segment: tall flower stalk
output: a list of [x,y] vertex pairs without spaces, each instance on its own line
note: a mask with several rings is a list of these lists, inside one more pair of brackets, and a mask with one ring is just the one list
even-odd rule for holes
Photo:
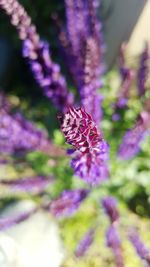
[[81,104],[93,118],[98,125],[102,117],[102,111],[101,107],[102,97],[97,91],[101,86],[101,75],[103,71],[103,60],[104,47],[101,29],[102,25],[97,18],[97,9],[100,1],[95,0],[93,1],[89,0],[85,1],[79,0],[75,1],[71,0],[65,0],[66,12],[66,30],[62,29],[60,33],[60,40],[63,47],[66,58],[68,63],[69,69],[72,75],[74,81],[79,91]]
[[64,111],[73,103],[73,95],[68,92],[66,83],[65,79],[60,72],[60,68],[59,65],[53,62],[50,55],[49,46],[47,42],[41,40],[36,30],[36,27],[31,23],[31,19],[27,13],[22,5],[16,0],[0,0],[0,8],[4,10],[6,14],[10,16],[11,20],[11,24],[15,26],[18,30],[19,36],[22,41],[23,47],[23,57],[26,58],[29,63],[30,67],[35,78],[38,83],[43,90],[43,93],[49,98],[50,98],[55,105],[59,110]]

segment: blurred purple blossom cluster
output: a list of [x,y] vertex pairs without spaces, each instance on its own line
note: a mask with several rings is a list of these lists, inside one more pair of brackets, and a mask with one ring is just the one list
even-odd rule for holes
[[23,152],[39,150],[44,150],[44,148],[48,149],[48,145],[50,148],[50,142],[45,132],[35,127],[34,124],[24,119],[20,113],[18,113],[14,115],[4,112],[0,112],[0,152],[3,153],[9,153],[11,154],[19,152]]
[[23,117],[21,113],[12,114],[11,111],[11,105],[9,101],[2,92],[0,98],[0,152],[3,153],[14,153],[18,151],[23,151],[34,150],[40,148],[41,146],[50,144],[48,140],[48,137],[45,132],[41,130],[36,128],[36,127],[32,122],[28,121],[24,118]]
[[147,111],[145,110],[140,113],[134,128],[131,129],[127,131],[123,138],[122,144],[120,146],[118,155],[123,159],[127,160],[134,157],[134,156],[139,152],[141,143],[143,140],[146,134],[148,134],[150,125],[150,113]]
[[0,0],[0,8],[4,9],[11,19],[11,23],[16,27],[18,31],[19,37],[22,41],[23,49],[23,55],[28,61],[31,69],[36,80],[39,84],[43,90],[44,94],[53,101],[53,102],[59,109],[63,111],[67,106],[73,104],[73,96],[68,92],[66,82],[64,78],[61,74],[59,65],[53,62],[50,55],[48,43],[41,40],[36,30],[36,27],[31,23],[31,19],[23,7],[19,2],[15,0],[10,0],[6,1]]
[[92,117],[97,124],[99,123],[102,116],[102,112],[101,108],[102,96],[98,93],[98,89],[102,86],[101,79],[101,75],[104,69],[103,62],[104,45],[103,41],[102,30],[102,26],[100,22],[97,18],[97,9],[101,1],[93,0],[85,1],[81,1],[65,0],[66,8],[66,27],[60,30],[60,39],[68,64],[71,74],[80,94],[80,98],[81,104]]
[[88,190],[84,189],[77,189],[79,190],[65,191],[64,191],[60,197],[52,202],[50,205],[50,211],[53,215],[57,217],[68,216],[72,215],[78,208],[83,200],[86,198],[89,192]]
[[[85,183],[85,188],[80,188],[72,190],[65,190],[57,198],[53,198],[47,203],[40,204],[40,208],[46,209],[55,217],[65,217],[73,215],[77,210],[82,202],[90,195],[92,189],[101,183],[106,181],[109,176],[109,169],[108,165],[109,153],[109,145],[104,139],[102,131],[99,127],[102,120],[102,103],[103,97],[99,90],[102,86],[102,75],[104,71],[103,55],[105,49],[102,34],[102,26],[97,17],[98,0],[65,0],[66,14],[66,24],[65,28],[59,21],[59,17],[55,16],[55,20],[59,28],[59,37],[70,73],[75,86],[77,87],[79,95],[79,102],[75,101],[75,96],[68,90],[66,80],[61,73],[60,66],[52,60],[48,43],[40,39],[35,26],[31,23],[31,19],[22,6],[17,0],[0,0],[0,9],[4,10],[11,20],[11,24],[17,28],[19,37],[22,41],[22,54],[29,64],[31,70],[35,79],[43,91],[44,95],[50,99],[58,110],[62,113],[58,116],[61,130],[68,144],[74,147],[68,151],[67,156],[72,155],[71,166],[75,175],[79,176]],[[11,109],[11,105],[5,96],[1,93],[0,98],[0,150],[1,154],[8,154],[26,153],[32,151],[41,151],[50,155],[53,147],[52,143],[49,139],[45,130],[39,129],[36,125],[24,118],[21,113],[13,113]],[[141,142],[148,132],[150,125],[150,105],[148,100],[144,99],[143,109],[137,117],[136,121],[134,126],[126,132],[118,150],[118,156],[123,159],[127,160],[139,153]],[[123,251],[121,239],[119,233],[119,225],[120,217],[117,205],[117,201],[112,197],[107,197],[102,200],[102,204],[105,211],[110,220],[110,224],[106,233],[107,246],[111,248],[115,257],[116,267],[124,267]],[[125,46],[123,45],[120,50],[119,61],[119,67],[121,78],[120,89],[113,105],[114,112],[112,118],[113,121],[120,121],[120,110],[128,108],[128,101],[130,98],[130,88],[132,83],[136,76],[135,70],[127,66],[125,58]],[[52,180],[52,177],[34,176],[13,181],[2,179],[0,184],[17,191],[38,194],[42,193]],[[148,63],[150,57],[149,52],[148,45],[146,44],[140,58],[139,68],[137,78],[138,92],[139,96],[145,97],[146,87],[145,86],[149,68]],[[75,251],[76,258],[84,255],[94,240],[96,229],[90,228],[80,241]],[[34,209],[26,213],[21,214],[14,218],[0,219],[0,230],[5,229],[26,219],[34,213],[38,209]],[[139,256],[149,263],[149,253],[142,243],[137,235],[131,234],[129,238],[135,247]]]

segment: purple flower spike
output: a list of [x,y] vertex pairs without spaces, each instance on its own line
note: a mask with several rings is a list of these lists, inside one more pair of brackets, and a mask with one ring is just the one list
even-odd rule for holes
[[37,208],[32,208],[31,210],[24,212],[18,215],[5,218],[6,217],[2,218],[1,216],[0,221],[0,231],[5,230],[15,225],[24,221],[34,214],[37,210]]
[[129,239],[133,245],[139,257],[146,262],[147,262],[148,266],[150,266],[150,249],[147,248],[140,238],[136,230],[134,229],[132,229],[129,234]]
[[97,89],[99,89],[101,84],[100,79],[100,68],[99,63],[97,57],[98,53],[97,44],[94,38],[88,37],[85,44],[83,58],[85,58],[85,62],[83,64],[81,73],[79,78],[79,91],[81,98],[81,103],[83,106],[92,117],[97,124],[98,126],[102,116],[102,111],[101,107],[102,101],[103,100],[102,96],[98,94]]
[[75,251],[75,256],[79,258],[80,257],[84,256],[87,251],[93,242],[95,231],[94,229],[90,229],[79,242]]
[[74,152],[72,162],[71,160],[71,165],[77,175],[88,183],[94,186],[105,180],[109,176],[109,172],[105,162],[108,160],[109,147],[105,140],[102,138],[102,134],[98,131],[96,126],[90,115],[82,108],[74,109],[76,108],[70,108],[67,113],[63,116],[59,117],[61,125],[61,129],[65,136],[67,143],[73,145],[76,151]]
[[102,115],[102,111],[101,106],[102,98],[97,91],[101,86],[101,77],[104,67],[102,63],[103,59],[104,49],[102,33],[102,26],[97,18],[97,9],[100,1],[92,0],[85,1],[81,0],[73,1],[75,0],[65,0],[66,10],[66,30],[60,30],[60,40],[63,47],[64,52],[69,69],[73,78],[73,80],[78,89],[80,96],[81,100],[81,104],[93,118],[93,119],[98,125],[101,119]]
[[143,139],[143,132],[142,132],[137,129],[133,129],[131,130],[130,130],[124,135],[122,143],[119,148],[119,154],[118,152],[119,157],[123,159],[128,160],[134,157],[138,153],[140,149],[139,145],[140,143]]
[[46,96],[51,99],[58,109],[64,112],[69,105],[73,104],[73,95],[68,92],[66,84],[65,78],[61,75],[59,66],[53,62],[50,56],[49,47],[47,43],[40,40],[40,38],[36,30],[36,27],[31,23],[31,19],[21,4],[19,4],[17,0],[0,0],[0,6],[11,18],[11,24],[17,28],[20,38],[23,42],[23,56],[27,59],[29,63],[34,76]]
[[120,158],[127,160],[132,158],[139,152],[141,143],[145,136],[150,125],[150,113],[146,111],[142,111],[136,123],[135,127],[127,131],[123,138],[123,140],[119,148],[118,154]]
[[147,78],[149,70],[149,62],[150,56],[148,43],[146,41],[144,49],[140,57],[139,69],[137,74],[137,78],[138,92],[140,96],[144,95],[145,91],[145,85]]
[[52,201],[50,205],[50,212],[56,217],[66,217],[70,216],[76,212],[76,211],[79,207],[81,203],[87,196],[89,192],[89,190],[81,189],[76,189],[78,190],[64,191],[58,199]]
[[[28,59],[31,69],[37,82],[43,89],[44,94],[53,101],[53,103],[62,111],[66,111],[67,107],[73,104],[73,97],[72,93],[68,92],[67,91],[67,87],[66,82],[63,76],[60,75],[60,69],[59,65],[58,65],[52,61],[50,57],[49,46],[47,42],[45,41],[40,41],[38,45],[38,48],[34,47],[31,40],[24,40],[23,45],[23,56]],[[32,56],[30,56],[34,53],[36,55],[36,59],[33,60]]]
[[3,110],[0,110],[0,152],[2,153],[9,154],[7,153],[25,152],[35,150],[39,150],[43,151],[51,147],[51,143],[48,139],[47,133],[43,130],[37,128],[34,124],[29,121],[25,120],[22,115],[18,113],[14,115],[12,115],[8,113]]
[[107,244],[107,246],[111,248],[115,257],[116,266],[119,267],[124,267],[124,264],[122,252],[121,241],[119,235],[115,226],[116,225],[111,224],[106,234]]
[[127,43],[123,43],[121,46],[120,50],[118,64],[119,62],[119,67],[121,78],[121,83],[117,98],[116,102],[114,105],[114,113],[112,117],[113,121],[118,120],[120,119],[119,112],[121,109],[125,109],[127,107],[129,96],[130,98],[130,89],[133,81],[135,77],[135,71],[127,66],[125,58],[126,44]]
[[111,197],[105,197],[104,199],[103,197],[102,204],[106,213],[109,217],[112,223],[118,220],[119,218],[119,212],[117,208],[117,202],[115,198]]
[[52,177],[48,177],[36,176],[37,177],[21,178],[23,179],[13,180],[0,180],[0,184],[8,187],[15,192],[23,192],[27,193],[38,194],[42,192],[48,185],[51,181],[52,183]]

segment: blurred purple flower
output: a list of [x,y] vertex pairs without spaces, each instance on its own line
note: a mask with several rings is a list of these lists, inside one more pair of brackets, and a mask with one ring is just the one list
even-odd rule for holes
[[129,97],[130,90],[133,80],[135,77],[135,71],[127,66],[127,64],[125,58],[126,47],[126,43],[123,43],[121,46],[118,60],[120,73],[121,77],[121,83],[116,102],[113,106],[114,106],[114,113],[112,117],[113,121],[121,119],[119,115],[120,109],[125,109],[127,106],[128,101]]
[[147,132],[150,125],[150,113],[146,111],[143,111],[139,116],[137,121],[135,127],[127,131],[124,136],[121,144],[119,148],[118,154],[120,158],[127,160],[132,158],[139,152],[141,143]]
[[[53,101],[53,102],[59,110],[64,111],[72,104],[73,104],[73,97],[72,93],[68,92],[66,82],[63,76],[61,76],[60,72],[60,68],[58,64],[54,63],[53,62],[50,57],[49,52],[49,46],[47,42],[45,41],[39,41],[38,46],[36,48],[32,42],[32,40],[26,39],[23,43],[23,56],[28,59],[30,66],[36,80],[43,90],[44,94]],[[32,58],[32,53],[35,54],[36,59]]]
[[52,177],[36,176],[35,177],[21,178],[22,179],[12,180],[0,180],[0,184],[8,187],[12,190],[16,192],[23,192],[27,193],[38,194],[42,192],[53,180]]
[[140,58],[139,67],[137,75],[137,79],[138,93],[140,96],[144,95],[145,91],[145,84],[148,76],[149,68],[149,64],[150,56],[148,43],[146,41],[145,46],[143,52],[141,54]]
[[21,4],[19,4],[17,0],[9,0],[11,1],[4,0],[0,0],[0,8],[4,9],[7,15],[11,16],[11,23],[17,28],[19,35],[20,39],[23,40],[23,57],[27,58],[30,64],[31,68],[36,80],[43,89],[44,94],[53,101],[56,106],[62,111],[65,111],[67,107],[73,103],[73,94],[69,93],[66,86],[66,82],[64,78],[60,72],[60,67],[52,61],[49,51],[49,47],[47,43],[40,40],[38,33],[36,31],[36,27],[31,23],[31,19]]
[[90,154],[91,153],[85,154],[80,153],[76,152],[78,153],[74,153],[73,158],[71,161],[71,166],[74,170],[76,175],[78,176],[89,184],[93,186],[95,186],[103,182],[108,178],[109,174],[108,167],[106,163],[101,159],[101,154],[99,153],[98,155],[98,153],[94,155]]
[[36,126],[32,123],[24,119],[22,115],[18,113],[14,115],[12,115],[8,113],[1,110],[0,111],[0,152],[3,153],[8,153],[25,152],[35,150],[44,150],[45,146],[46,148],[50,147],[50,142],[48,139],[47,133],[43,130],[36,128]]
[[52,201],[50,205],[50,212],[56,217],[65,217],[70,216],[76,212],[76,211],[79,207],[81,203],[87,196],[89,192],[89,190],[83,189],[75,189],[77,190],[65,191],[64,191],[58,199]]
[[105,140],[102,138],[102,134],[98,131],[96,126],[90,115],[82,108],[70,108],[67,113],[63,116],[58,116],[61,124],[61,129],[65,136],[67,143],[68,143],[74,146],[75,150],[71,164],[76,174],[78,175],[87,182],[92,185],[96,185],[107,178],[109,174],[108,169],[105,162],[108,159],[109,147]]
[[149,267],[150,265],[150,249],[145,246],[145,245],[140,238],[136,230],[134,229],[132,229],[129,234],[129,239],[133,245],[139,257],[143,260],[145,260],[145,263],[146,261]]
[[121,243],[119,235],[114,224],[111,224],[107,231],[106,235],[107,241],[107,246],[115,250],[116,249],[121,246]]
[[92,229],[88,230],[88,231],[79,242],[75,250],[75,256],[79,258],[80,257],[84,256],[87,251],[93,242],[94,238],[95,230],[93,229]]
[[63,28],[60,32],[60,40],[62,45],[64,49],[65,56],[67,60],[68,66],[74,81],[79,91],[81,100],[81,105],[84,106],[89,114],[93,116],[94,120],[98,125],[102,116],[102,111],[101,107],[102,97],[98,94],[97,89],[101,88],[101,75],[103,71],[104,67],[102,62],[103,60],[104,47],[102,34],[101,30],[102,26],[97,17],[97,9],[100,1],[94,0],[90,0],[86,1],[80,0],[75,1],[71,0],[65,0],[66,10],[66,30]]
[[102,204],[104,209],[106,213],[109,217],[112,223],[118,220],[119,218],[119,212],[117,208],[117,200],[113,197],[109,196],[102,199]]
[[121,241],[117,230],[115,225],[113,224],[111,224],[107,231],[106,236],[107,242],[107,246],[111,248],[115,257],[116,267],[124,267],[124,262],[123,258],[122,251]]
[[19,223],[24,221],[34,214],[37,210],[37,208],[33,208],[31,209],[28,211],[27,211],[15,216],[14,215],[9,217],[3,218],[2,216],[0,219],[0,228],[1,232],[3,230],[5,230]]

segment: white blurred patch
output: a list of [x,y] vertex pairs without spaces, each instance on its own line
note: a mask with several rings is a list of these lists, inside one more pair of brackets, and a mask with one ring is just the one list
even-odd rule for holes
[[[57,225],[47,213],[42,211],[39,211],[30,218],[23,222],[3,232],[0,232],[0,267],[55,267],[59,267],[64,259],[64,250],[59,235],[59,231]],[[24,201],[20,203],[12,206],[6,210],[2,215],[5,216],[14,215],[29,209],[29,208],[33,207],[33,203],[28,201]]]

